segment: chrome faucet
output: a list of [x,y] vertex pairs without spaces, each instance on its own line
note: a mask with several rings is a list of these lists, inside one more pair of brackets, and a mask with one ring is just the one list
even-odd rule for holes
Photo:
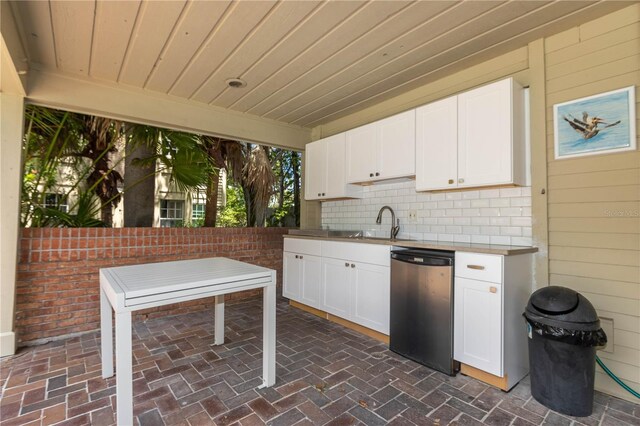
[[383,206],[379,212],[376,220],[376,224],[381,224],[382,220],[382,214],[385,209],[389,210],[391,214],[391,221],[390,240],[395,240],[399,232],[400,227],[399,224],[400,220],[395,218],[395,213],[391,207],[387,206]]

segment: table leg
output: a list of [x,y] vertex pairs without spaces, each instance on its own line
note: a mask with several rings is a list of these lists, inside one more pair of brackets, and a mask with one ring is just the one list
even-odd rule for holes
[[117,425],[133,425],[133,400],[132,377],[132,349],[131,312],[116,313],[116,385],[117,407]]
[[114,373],[113,368],[113,336],[112,332],[113,328],[112,321],[112,308],[108,299],[104,291],[101,286],[100,291],[100,305],[101,327],[101,346],[102,368],[102,377],[105,378],[112,377]]
[[262,387],[268,387],[274,385],[276,380],[275,374],[276,356],[276,297],[275,276],[273,280],[274,285],[269,285],[264,288],[263,295],[263,383]]
[[224,344],[224,305],[225,295],[220,295],[215,297],[214,332],[214,344],[219,345]]

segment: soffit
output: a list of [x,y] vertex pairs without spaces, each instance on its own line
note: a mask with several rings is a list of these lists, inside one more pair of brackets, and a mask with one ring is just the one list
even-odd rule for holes
[[[11,2],[30,67],[133,87],[309,128],[334,120],[459,70],[525,45],[532,40],[555,33],[627,6],[627,2],[569,1],[336,1],[102,1],[28,1]],[[224,80],[237,77],[247,81],[247,86],[240,89],[229,89]]]

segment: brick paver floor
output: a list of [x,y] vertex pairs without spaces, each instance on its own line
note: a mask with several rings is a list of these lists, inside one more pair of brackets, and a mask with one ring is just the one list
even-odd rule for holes
[[[277,333],[277,382],[274,387],[258,390],[262,365],[261,349],[262,311],[260,298],[227,304],[225,345],[213,346],[213,313],[208,311],[134,323],[134,414],[139,425],[256,425],[265,423],[275,425],[425,424],[430,425],[526,425],[535,424],[640,425],[640,406],[598,393],[593,414],[586,418],[569,418],[550,411],[532,399],[527,378],[507,394],[465,376],[450,377],[405,359],[389,351],[384,344],[289,306],[283,298],[278,300]],[[19,354],[1,359],[2,397],[0,403],[1,425],[84,425],[114,425],[115,378],[102,380],[99,333],[94,332],[77,337],[19,350]]]

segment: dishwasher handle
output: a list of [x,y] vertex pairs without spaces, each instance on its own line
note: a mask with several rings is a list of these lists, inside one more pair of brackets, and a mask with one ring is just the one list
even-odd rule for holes
[[394,260],[406,263],[425,266],[440,266],[449,267],[453,266],[453,257],[445,255],[441,256],[438,256],[431,253],[427,254],[418,253],[411,251],[401,252],[403,251],[391,252],[391,259]]

